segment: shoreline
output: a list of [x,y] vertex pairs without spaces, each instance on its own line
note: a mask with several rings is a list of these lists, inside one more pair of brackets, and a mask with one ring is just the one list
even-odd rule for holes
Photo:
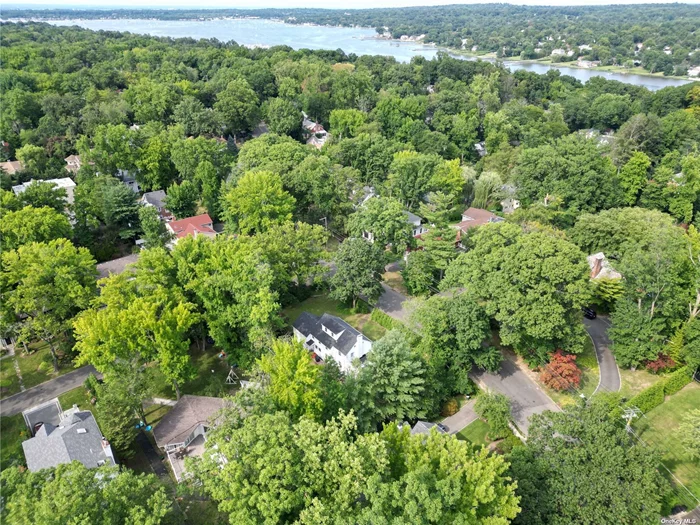
[[[403,40],[399,38],[387,38],[377,34],[370,36],[364,36],[359,39],[383,41],[400,45],[415,45],[439,51],[443,51],[455,57],[464,57],[474,60],[482,60],[494,63],[501,62],[504,66],[515,65],[538,65],[550,68],[564,69],[568,68],[587,71],[596,71],[619,75],[630,75],[661,79],[683,81],[687,83],[700,81],[700,78],[673,75],[665,76],[659,73],[652,73],[639,67],[629,70],[621,66],[580,67],[575,61],[555,63],[547,58],[535,59],[497,58],[494,52],[482,53],[442,46],[435,43],[422,40]],[[355,25],[335,25],[319,24],[308,22],[300,23],[278,18],[265,18],[257,16],[247,16],[184,18],[173,20],[167,20],[160,18],[127,18],[110,16],[85,18],[77,17],[40,17],[0,19],[0,22],[17,23],[36,22],[53,23],[69,21],[81,22],[99,21],[134,20],[169,22],[201,22],[224,21],[245,21],[254,20],[300,27],[316,27],[372,30],[375,28]]]

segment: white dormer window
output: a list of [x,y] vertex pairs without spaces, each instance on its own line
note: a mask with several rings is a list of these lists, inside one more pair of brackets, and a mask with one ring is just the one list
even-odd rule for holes
[[467,215],[462,215],[462,221],[469,221],[474,220],[473,218]]
[[87,429],[83,428],[77,428],[76,431],[79,434],[85,434],[87,433]]
[[342,334],[343,333],[342,331],[337,334],[336,334],[329,329],[324,325],[322,325],[322,331],[329,335],[336,341],[337,341]]

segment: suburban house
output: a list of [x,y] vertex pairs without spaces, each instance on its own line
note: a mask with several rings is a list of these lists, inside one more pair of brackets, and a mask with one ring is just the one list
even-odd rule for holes
[[433,422],[421,421],[417,421],[411,430],[411,435],[422,434],[426,435],[430,434],[431,431],[434,427],[438,433],[445,434],[446,432],[443,427]]
[[462,242],[462,236],[467,233],[469,229],[486,224],[493,223],[503,222],[504,219],[484,209],[470,207],[462,213],[461,222],[453,226],[457,231],[457,236],[456,240],[457,246],[463,248]]
[[142,205],[155,207],[158,211],[162,220],[167,221],[173,220],[173,216],[165,207],[166,194],[164,190],[155,191],[144,193],[139,201]]
[[67,204],[73,204],[74,200],[74,189],[76,185],[72,179],[67,177],[63,178],[46,180],[35,180],[33,179],[28,182],[11,187],[15,195],[19,195],[35,182],[51,183],[58,189],[64,189],[67,195],[66,200]]
[[510,197],[505,199],[500,202],[502,210],[504,214],[513,214],[516,210],[520,208],[521,204],[519,200]]
[[611,280],[617,280],[622,278],[622,274],[616,271],[612,266],[602,251],[588,256],[587,259],[591,271],[590,278],[592,280],[600,280],[604,279]]
[[32,407],[22,412],[23,417],[31,436],[34,436],[35,432],[39,430],[41,426],[48,423],[56,427],[60,424],[60,421],[64,411],[62,409],[58,397]]
[[119,169],[116,176],[119,180],[135,193],[140,193],[140,188],[133,174],[127,170]]
[[340,318],[326,313],[319,317],[308,312],[303,312],[293,324],[293,330],[296,340],[303,342],[305,348],[311,351],[324,361],[332,357],[343,372],[349,372],[353,367],[353,361],[359,359],[362,363],[372,347],[372,341]]
[[304,112],[302,125],[303,131],[306,138],[306,143],[311,145],[320,150],[328,139],[329,135],[322,125],[309,119],[307,115]]
[[74,174],[78,172],[81,166],[81,160],[80,155],[70,155],[63,160],[66,162],[66,170]]
[[23,170],[23,164],[19,161],[7,161],[0,163],[0,168],[4,171],[9,175],[14,175],[19,172]]
[[214,238],[217,234],[213,227],[213,222],[211,218],[207,213],[193,217],[191,217],[166,223],[166,227],[175,237],[174,244],[180,239],[189,236],[196,236],[203,235],[207,237]]
[[181,481],[185,473],[184,458],[189,457],[198,457],[203,454],[207,431],[213,426],[215,417],[225,406],[225,400],[221,398],[189,395],[183,395],[168,413],[164,415],[152,431],[157,446],[167,454],[177,481]]
[[33,472],[74,461],[78,461],[88,468],[115,464],[114,454],[109,443],[103,436],[91,411],[82,411],[75,406],[63,413],[57,426],[49,422],[44,422],[36,431],[34,437],[23,442],[22,445],[29,470]]
[[[428,225],[423,225],[423,218],[414,214],[410,211],[404,210],[404,215],[405,213],[407,223],[411,226],[412,234],[413,237],[418,237],[423,234],[429,231]],[[362,236],[365,240],[374,243],[374,234],[370,231],[363,231]]]
[[96,268],[100,279],[108,277],[111,275],[115,275],[123,273],[129,265],[134,264],[138,261],[138,254],[130,254],[119,258],[97,264]]

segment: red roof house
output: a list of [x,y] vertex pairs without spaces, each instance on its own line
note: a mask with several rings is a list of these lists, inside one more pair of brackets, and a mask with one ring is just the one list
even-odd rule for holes
[[469,229],[486,224],[491,223],[502,222],[504,219],[484,209],[470,207],[462,213],[462,221],[453,226],[457,229],[457,242],[461,243],[462,234],[466,234]]
[[166,227],[170,232],[174,234],[177,239],[183,238],[190,235],[193,236],[204,235],[212,238],[216,236],[217,234],[213,227],[213,222],[211,218],[207,213],[200,215],[166,223]]

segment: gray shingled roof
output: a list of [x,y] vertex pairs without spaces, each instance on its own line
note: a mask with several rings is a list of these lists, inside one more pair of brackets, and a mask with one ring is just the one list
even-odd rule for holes
[[418,225],[423,222],[422,221],[423,219],[415,214],[407,210],[404,210],[404,214],[405,213],[407,217],[407,221],[413,225]]
[[116,259],[98,264],[96,267],[100,278],[108,277],[113,274],[120,274],[124,272],[128,265],[136,263],[138,260],[138,254],[129,254],[129,255]]
[[[98,467],[98,461],[112,462],[104,450],[102,444],[102,434],[91,412],[87,411],[81,411],[73,414],[62,420],[57,427],[47,422],[38,430],[34,438],[27,440],[22,443],[29,470],[33,472],[73,461],[78,461],[88,468]],[[80,434],[77,429],[85,429]]]
[[164,208],[165,206],[166,192],[163,190],[159,190],[155,191],[149,192],[143,194],[142,200],[154,206],[159,209]]
[[[363,334],[338,317],[325,313],[320,317],[308,312],[303,312],[293,324],[293,327],[305,336],[311,335],[328,348],[334,347],[344,355],[347,355],[357,342],[357,337],[360,336],[369,341]],[[327,333],[322,330],[322,325],[335,334],[341,334],[336,341]]]
[[161,448],[165,448],[165,445],[182,443],[199,424],[205,424],[225,406],[225,400],[221,398],[203,396],[183,395],[170,411],[160,420],[153,430],[153,434],[157,444]]
[[[432,422],[422,421],[417,421],[413,428],[411,430],[411,435],[420,434],[429,434],[432,428],[436,426],[436,423]],[[446,433],[438,427],[436,429],[438,433]]]

